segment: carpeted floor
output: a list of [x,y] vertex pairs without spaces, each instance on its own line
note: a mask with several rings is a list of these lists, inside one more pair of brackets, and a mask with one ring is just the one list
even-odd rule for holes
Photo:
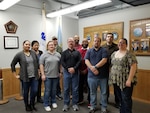
[[[11,98],[8,103],[1,105],[0,106],[0,113],[28,113],[25,110],[23,101],[18,101],[13,98]],[[133,113],[150,113],[150,104],[140,102],[136,101],[133,101]],[[109,99],[109,102],[108,107],[109,113],[119,113],[119,109],[115,108],[113,104],[114,98],[112,94]],[[63,100],[59,101],[60,100],[57,100],[58,108],[56,109],[52,109],[51,113],[63,113],[62,109],[63,105]],[[87,107],[87,102],[85,99],[85,102],[81,105],[79,105],[80,110],[78,111],[76,111],[78,113],[88,113],[89,111],[89,109]],[[35,111],[31,112],[38,113],[47,113],[44,109],[43,104],[39,103],[35,103],[37,104],[35,105],[38,110],[37,112]],[[70,105],[70,108],[68,112],[69,113],[75,113],[75,111],[73,111],[72,107]],[[94,113],[100,113],[100,107],[98,103],[97,107],[97,111]],[[99,100],[99,95],[98,98]]]

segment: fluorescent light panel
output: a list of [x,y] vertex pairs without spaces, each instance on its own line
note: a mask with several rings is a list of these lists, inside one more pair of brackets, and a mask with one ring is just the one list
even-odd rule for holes
[[12,6],[21,0],[2,0],[4,1],[0,2],[0,10],[5,10]]
[[68,14],[73,12],[78,11],[89,8],[100,5],[105,4],[111,2],[111,0],[89,0],[91,1],[84,2],[80,4],[75,5],[67,8],[65,8],[61,10],[60,10],[47,14],[47,17],[51,17],[51,18],[62,15]]

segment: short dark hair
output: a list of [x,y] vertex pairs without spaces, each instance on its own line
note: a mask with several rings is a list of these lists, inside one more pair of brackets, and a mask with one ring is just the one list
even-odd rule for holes
[[58,39],[54,36],[53,35],[52,40],[56,40]]
[[109,32],[105,35],[107,36],[108,35],[112,35],[113,38],[113,33]]
[[32,48],[35,43],[36,43],[40,44],[39,43],[37,40],[33,40],[31,44]]

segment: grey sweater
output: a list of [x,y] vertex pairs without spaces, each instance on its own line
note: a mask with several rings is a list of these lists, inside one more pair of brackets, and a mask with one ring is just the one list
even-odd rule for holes
[[[29,80],[27,72],[27,63],[25,55],[23,51],[22,51],[18,53],[17,53],[13,59],[11,63],[11,68],[12,72],[16,72],[16,68],[15,67],[18,62],[20,66],[20,73],[19,71],[20,79],[25,82],[26,82],[30,81]],[[34,51],[30,51],[30,55],[32,56],[34,65],[34,71],[35,77],[37,80],[39,76],[38,75],[38,71],[39,67],[38,58],[35,52]]]

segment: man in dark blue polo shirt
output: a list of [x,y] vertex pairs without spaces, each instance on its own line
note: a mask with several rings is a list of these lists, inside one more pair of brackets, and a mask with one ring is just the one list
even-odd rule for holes
[[96,108],[97,100],[97,89],[99,85],[100,87],[100,99],[101,109],[101,113],[107,113],[107,91],[108,83],[107,81],[109,73],[109,68],[107,64],[106,64],[107,62],[108,54],[106,49],[101,47],[101,41],[100,37],[95,37],[94,40],[93,48],[89,49],[86,54],[85,58],[85,62],[88,68],[88,83],[90,90],[90,102],[91,106],[90,111],[89,113],[94,113]]
[[78,69],[81,62],[81,56],[79,52],[80,51],[75,50],[74,48],[75,42],[74,44],[74,40],[71,36],[67,41],[68,45],[68,49],[66,49],[66,50],[62,52],[61,57],[61,63],[64,69],[63,73],[64,77],[64,104],[63,111],[67,111],[69,110],[70,98],[70,87],[72,87],[72,104],[73,110],[78,111],[79,109],[77,105],[78,99],[79,94],[78,96],[79,77],[79,72],[78,74],[79,70]]

